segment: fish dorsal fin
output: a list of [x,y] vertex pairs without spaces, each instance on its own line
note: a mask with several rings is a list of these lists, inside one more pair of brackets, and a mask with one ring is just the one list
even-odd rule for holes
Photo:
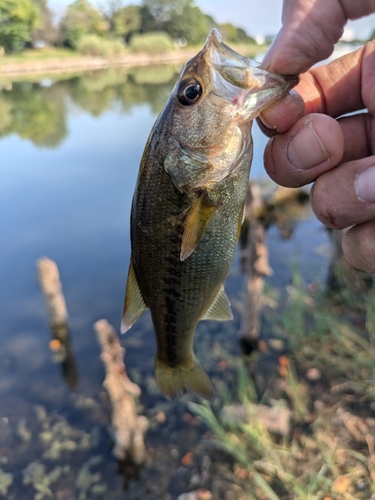
[[205,320],[214,320],[221,321],[232,320],[233,317],[229,301],[223,286],[222,285],[220,290],[214,301],[202,319]]
[[132,261],[130,263],[127,282],[123,316],[121,324],[121,332],[124,333],[131,328],[131,327],[138,319],[148,308],[144,301],[136,278]]
[[184,261],[192,254],[199,243],[205,231],[217,208],[217,206],[210,201],[203,190],[197,197],[187,218],[182,239],[180,255],[180,260]]

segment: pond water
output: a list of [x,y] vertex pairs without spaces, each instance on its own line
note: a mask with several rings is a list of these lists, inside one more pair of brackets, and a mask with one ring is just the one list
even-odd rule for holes
[[[104,317],[119,330],[130,251],[129,234],[130,205],[140,159],[148,134],[176,79],[179,69],[173,66],[154,68],[109,70],[75,76],[4,84],[0,96],[0,415],[0,495],[10,499],[54,498],[63,499],[108,498],[172,499],[198,485],[211,488],[213,473],[222,474],[220,461],[213,467],[200,439],[206,431],[188,411],[186,404],[192,394],[170,403],[159,393],[153,378],[155,344],[150,318],[147,314],[120,340],[126,349],[126,363],[130,377],[142,387],[141,410],[150,419],[150,429],[145,438],[150,458],[142,471],[121,468],[111,454],[110,409],[102,384],[104,373],[93,323]],[[282,289],[291,282],[291,267],[298,265],[305,282],[325,280],[330,259],[325,251],[329,242],[325,231],[310,214],[294,224],[290,238],[285,240],[277,227],[272,225],[267,234],[271,266],[275,273],[267,282]],[[224,325],[208,322],[200,323],[196,337],[196,351],[217,386],[233,382],[239,361],[238,332],[240,323],[239,304],[244,285],[237,256],[226,286],[234,305],[235,320]],[[66,380],[48,345],[51,336],[45,304],[37,280],[36,261],[45,255],[58,263],[69,314],[73,371],[79,380]],[[262,153],[266,140],[254,125],[255,152],[251,177],[263,182]],[[190,469],[181,466],[181,458],[191,450],[195,457]],[[210,466],[210,478],[203,478]]]

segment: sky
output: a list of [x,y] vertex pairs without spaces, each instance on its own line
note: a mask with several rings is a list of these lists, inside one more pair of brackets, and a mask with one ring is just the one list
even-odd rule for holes
[[[281,26],[281,8],[282,4],[281,0],[196,0],[195,2],[203,12],[211,15],[219,23],[229,22],[246,30],[249,35],[254,36],[275,35]],[[367,39],[375,28],[375,14],[355,21],[349,21],[348,26],[349,30],[354,30],[353,34],[360,39]],[[48,0],[50,8],[60,16],[62,15],[67,5],[73,0]],[[106,0],[91,0],[91,2],[98,7],[106,5]],[[136,0],[124,0],[123,5],[140,2]]]

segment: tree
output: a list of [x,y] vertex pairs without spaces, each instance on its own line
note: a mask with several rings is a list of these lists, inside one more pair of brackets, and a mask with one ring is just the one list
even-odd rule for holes
[[200,43],[204,41],[209,31],[209,22],[207,16],[195,5],[193,0],[144,0],[141,11],[142,15],[142,31],[165,31],[173,38],[185,38],[189,43],[194,44]]
[[39,11],[39,20],[37,24],[32,33],[33,44],[40,41],[44,42],[47,45],[54,45],[57,41],[58,37],[58,33],[56,29],[53,24],[53,15],[47,4],[47,0],[32,0],[33,3],[38,7]]
[[225,40],[232,43],[256,43],[254,38],[248,36],[246,32],[241,28],[235,26],[230,23],[223,24],[216,25]]
[[110,20],[111,24],[111,30],[116,37],[123,38],[127,42],[129,42],[130,37],[135,33],[139,31],[141,27],[141,11],[140,6],[136,5],[129,5],[127,6],[118,8],[113,12]]
[[0,0],[0,46],[3,46],[6,52],[14,52],[22,50],[27,42],[30,42],[32,38],[32,30],[37,25],[39,12],[37,6],[30,1],[32,0]]
[[61,27],[63,43],[73,48],[75,48],[79,39],[86,34],[95,34],[100,36],[104,34],[109,28],[108,24],[101,15],[98,10],[91,5],[88,0],[76,0],[68,6],[68,10],[66,15],[61,22]]

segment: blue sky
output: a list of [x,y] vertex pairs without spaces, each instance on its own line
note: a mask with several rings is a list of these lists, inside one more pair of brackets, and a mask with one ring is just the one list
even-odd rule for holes
[[[196,0],[196,4],[200,7],[202,11],[213,16],[219,23],[230,22],[245,29],[252,36],[272,34],[276,34],[280,27],[281,23],[281,8],[282,4],[281,0]],[[363,39],[367,38],[375,27],[375,13],[373,15],[353,22],[349,22],[348,27],[354,30],[357,37]],[[49,0],[49,6],[61,16],[71,0]],[[97,7],[106,5],[106,0],[90,0]],[[136,3],[140,2],[136,0],[124,0],[122,4]]]

